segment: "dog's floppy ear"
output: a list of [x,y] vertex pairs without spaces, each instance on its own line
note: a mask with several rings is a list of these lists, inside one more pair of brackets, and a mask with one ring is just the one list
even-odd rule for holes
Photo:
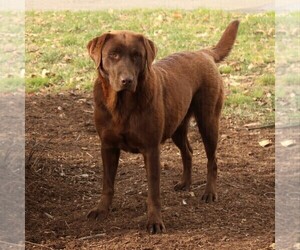
[[148,70],[150,70],[152,64],[155,58],[157,53],[157,49],[154,43],[154,42],[149,39],[148,40],[145,36],[144,39],[144,44],[146,51],[146,58]]
[[93,60],[95,63],[97,69],[98,69],[101,63],[102,52],[102,48],[104,44],[108,37],[109,33],[104,33],[104,34],[100,36],[95,38],[90,41],[89,42],[87,46],[88,52],[90,56]]

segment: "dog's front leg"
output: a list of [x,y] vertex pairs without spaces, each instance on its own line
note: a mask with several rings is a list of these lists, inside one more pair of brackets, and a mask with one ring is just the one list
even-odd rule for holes
[[148,189],[148,197],[147,202],[148,216],[147,229],[149,233],[153,234],[157,233],[161,233],[165,231],[165,227],[162,219],[161,212],[160,189],[160,151],[159,146],[154,148],[148,149],[143,153],[145,165],[147,173]]
[[120,153],[120,149],[114,148],[103,148],[102,146],[101,151],[103,166],[103,187],[101,199],[97,207],[89,212],[88,214],[88,218],[97,219],[103,219],[107,217],[110,208],[112,203],[112,199],[114,194],[114,183],[118,165]]

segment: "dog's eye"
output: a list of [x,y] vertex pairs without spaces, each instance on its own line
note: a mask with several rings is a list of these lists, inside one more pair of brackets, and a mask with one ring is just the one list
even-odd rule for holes
[[110,54],[109,52],[109,57],[113,59],[118,59],[119,58],[119,54],[116,52],[111,52]]
[[141,57],[142,56],[138,53],[134,53],[132,56],[133,59],[135,60],[139,60]]

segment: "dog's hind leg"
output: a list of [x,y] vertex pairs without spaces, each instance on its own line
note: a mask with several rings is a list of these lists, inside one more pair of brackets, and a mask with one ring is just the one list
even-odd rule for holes
[[[217,173],[217,162],[216,153],[218,140],[219,126],[219,120],[224,96],[220,95],[215,104],[210,103],[208,104],[203,103],[197,103],[197,100],[194,103],[194,113],[196,120],[204,145],[208,161],[207,164],[207,181],[205,191],[202,197],[202,201],[209,202],[216,201],[217,199],[216,185]],[[198,100],[200,102],[202,98],[200,97]]]
[[185,118],[184,120],[174,133],[172,137],[172,139],[175,144],[179,149],[181,154],[183,166],[183,171],[182,180],[175,185],[174,187],[175,191],[184,190],[189,190],[192,180],[191,181],[192,160],[192,149],[189,143],[187,136],[189,122],[190,118],[190,114],[188,114]]

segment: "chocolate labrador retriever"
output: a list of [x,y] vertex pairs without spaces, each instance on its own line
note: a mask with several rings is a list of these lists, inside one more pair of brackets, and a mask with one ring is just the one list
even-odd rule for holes
[[103,164],[103,187],[101,199],[97,207],[89,212],[88,217],[94,219],[105,218],[108,214],[114,193],[114,183],[121,150],[143,154],[147,174],[148,188],[147,210],[148,214],[147,230],[151,233],[160,233],[166,231],[161,214],[160,187],[160,146],[167,138],[171,138],[180,151],[183,164],[183,171],[182,180],[175,186],[175,190],[188,190],[191,184],[192,150],[187,137],[188,127],[190,119],[194,115],[205,147],[207,158],[207,183],[202,199],[206,202],[211,202],[217,199],[216,188],[217,168],[216,151],[218,139],[219,120],[224,98],[223,83],[216,64],[225,58],[229,53],[235,41],[239,24],[239,21],[233,21],[227,28],[216,46],[210,49],[205,49],[192,52],[175,53],[153,64],[157,51],[154,43],[142,35],[128,31],[118,31],[104,34],[91,40],[87,46],[89,54],[95,63],[97,70],[97,78],[94,85],[95,117],[96,128],[101,140],[101,152]]

